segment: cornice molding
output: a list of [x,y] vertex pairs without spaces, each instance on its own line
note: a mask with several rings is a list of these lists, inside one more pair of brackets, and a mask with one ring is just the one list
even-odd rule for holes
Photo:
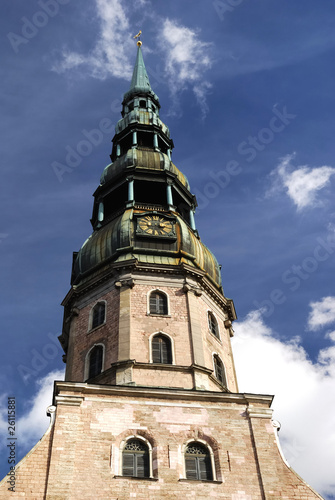
[[[120,288],[119,282],[123,286],[128,286],[133,287],[136,281],[136,277],[131,275],[135,273],[146,275],[150,274],[163,275],[174,275],[185,279],[183,289],[185,293],[192,292],[199,297],[204,291],[208,294],[228,316],[231,322],[237,319],[235,308],[232,299],[226,298],[223,294],[223,290],[214,286],[204,272],[184,263],[178,266],[157,265],[143,264],[138,263],[135,258],[124,263],[114,263],[102,268],[86,282],[72,287],[62,302],[62,306],[72,306],[73,302],[96,287],[108,281],[113,283],[113,286]],[[198,283],[197,287],[187,282],[187,276],[191,277]],[[122,279],[121,273],[127,274],[127,278]]]
[[273,410],[268,408],[256,408],[251,405],[247,408],[247,413],[250,418],[263,418],[270,419],[272,418]]
[[[159,398],[169,400],[181,399],[196,402],[205,402],[228,403],[250,407],[249,406],[259,404],[263,406],[265,414],[272,404],[273,399],[272,395],[237,393],[216,392],[212,391],[193,390],[146,387],[130,386],[120,386],[98,385],[76,382],[63,382],[55,381],[54,403],[66,404],[69,400],[69,405],[73,399],[75,405],[79,405],[86,396],[112,396],[156,399]],[[258,409],[254,408],[255,413]]]

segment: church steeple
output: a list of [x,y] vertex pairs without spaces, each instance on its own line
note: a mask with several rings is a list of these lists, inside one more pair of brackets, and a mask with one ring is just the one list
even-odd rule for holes
[[[233,334],[231,322],[236,318],[233,302],[224,296],[221,284],[220,266],[212,253],[201,241],[195,226],[194,211],[197,203],[186,177],[174,164],[171,159],[173,144],[168,127],[159,118],[160,102],[151,87],[144,63],[141,46],[138,42],[137,55],[130,88],[124,96],[121,118],[116,125],[110,164],[104,169],[96,191],[92,219],[93,232],[73,258],[72,288],[65,300],[64,328],[61,341],[67,356],[66,379],[108,384],[164,386],[217,391],[235,391],[237,386],[230,348],[230,338]],[[86,338],[81,330],[83,323],[90,334]],[[160,372],[160,365],[165,365],[164,374]]]
[[124,117],[130,113],[136,108],[144,109],[158,117],[159,115],[160,104],[159,99],[151,87],[144,61],[141,47],[142,43],[138,41],[137,55],[129,90],[124,94],[122,116]]
[[148,92],[152,91],[148,75],[145,66],[142,53],[141,45],[138,45],[137,56],[134,69],[130,87],[129,91],[134,93],[139,92],[145,91],[143,92]]

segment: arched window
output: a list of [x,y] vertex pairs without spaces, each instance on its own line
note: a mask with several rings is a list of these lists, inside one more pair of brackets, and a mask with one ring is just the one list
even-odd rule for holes
[[190,442],[185,451],[185,464],[186,478],[193,480],[213,480],[213,475],[211,459],[209,450],[206,446],[198,442]]
[[167,297],[164,293],[157,291],[153,291],[150,295],[149,308],[150,314],[165,315],[169,314],[168,313],[168,304]]
[[172,350],[171,341],[168,337],[164,335],[159,334],[152,337],[152,362],[155,363],[172,364]]
[[150,473],[149,452],[148,446],[141,440],[137,439],[130,439],[126,444],[123,450],[122,459],[122,472],[123,476],[142,477],[150,477]]
[[104,302],[98,302],[94,307],[92,311],[92,322],[91,329],[93,329],[101,325],[105,322],[105,311],[106,307]]
[[214,370],[215,376],[220,383],[224,386],[226,387],[227,385],[226,379],[224,366],[221,360],[218,355],[214,355],[213,359],[214,365]]
[[102,369],[103,357],[103,346],[101,345],[96,345],[98,346],[94,346],[90,352],[89,357],[88,375],[88,379],[92,378],[96,376],[101,373]]
[[218,324],[216,319],[212,312],[208,312],[208,323],[210,332],[218,338],[219,338],[219,333]]

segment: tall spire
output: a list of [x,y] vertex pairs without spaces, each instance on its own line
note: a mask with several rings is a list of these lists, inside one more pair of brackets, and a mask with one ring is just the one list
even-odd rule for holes
[[[153,100],[155,104],[158,109],[160,108],[159,99],[151,87],[147,71],[144,63],[142,51],[141,46],[143,42],[139,41],[137,43],[138,48],[136,60],[131,81],[130,88],[124,95],[124,99],[123,104],[126,104],[133,99],[134,96],[138,96],[149,97]],[[135,36],[139,37],[141,32]]]
[[145,66],[142,53],[141,47],[138,43],[138,48],[136,61],[134,69],[130,87],[129,92],[147,92],[152,90],[147,72]]

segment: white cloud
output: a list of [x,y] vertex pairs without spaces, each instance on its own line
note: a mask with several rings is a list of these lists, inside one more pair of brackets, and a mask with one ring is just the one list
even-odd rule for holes
[[335,331],[331,331],[333,332],[330,332],[326,334],[326,338],[327,338],[333,341],[334,343],[335,341]]
[[[48,427],[50,420],[46,415],[46,410],[48,406],[52,404],[53,385],[55,380],[64,380],[64,371],[57,370],[50,373],[36,382],[37,391],[35,395],[27,404],[27,413],[22,417],[17,419],[16,426],[19,431],[20,446],[28,452],[42,436]],[[7,430],[7,394],[0,400],[0,430]],[[16,404],[20,404],[18,400]]]
[[8,431],[8,425],[7,421],[8,417],[7,411],[8,412],[7,406],[8,402],[6,394],[2,394],[0,397],[0,430],[1,436],[5,436]]
[[308,320],[308,326],[310,330],[317,330],[323,326],[328,325],[335,322],[335,297],[328,296],[321,299],[320,301],[312,302],[310,304],[311,309]]
[[64,50],[63,55],[63,59],[61,62],[57,63],[53,66],[53,70],[60,73],[70,69],[73,69],[87,62],[87,61],[84,56],[77,53],[69,52]]
[[49,418],[46,417],[46,408],[52,404],[53,385],[55,380],[64,380],[64,372],[59,370],[51,372],[43,378],[37,381],[37,393],[30,403],[30,408],[27,414],[18,420],[18,428],[20,428],[20,440],[22,444],[29,446],[39,439],[45,431],[49,424]]
[[236,337],[232,340],[240,392],[274,394],[274,418],[280,421],[282,426],[279,436],[286,458],[292,467],[310,484],[320,493],[325,494],[335,490],[333,467],[335,460],[335,429],[333,419],[335,408],[335,345],[320,352],[318,363],[312,363],[297,338],[287,343],[280,341],[264,323],[260,311],[253,311],[242,321],[235,325]]
[[316,205],[321,202],[316,198],[319,191],[329,185],[331,176],[335,174],[335,168],[328,166],[323,166],[312,168],[305,166],[300,166],[293,170],[291,162],[295,155],[289,155],[282,159],[279,165],[271,174],[273,181],[272,189],[268,191],[268,195],[284,188],[289,196],[296,205],[299,211],[307,207]]
[[335,346],[330,346],[330,347],[323,349],[319,352],[318,361],[318,362],[326,367],[327,372],[331,377],[335,379]]
[[54,64],[53,70],[60,73],[84,65],[88,68],[88,70],[93,77],[103,79],[110,75],[119,78],[131,79],[132,67],[130,63],[129,56],[134,50],[134,43],[133,43],[129,25],[129,21],[123,6],[121,0],[95,0],[97,9],[97,13],[101,23],[101,30],[97,42],[91,51],[86,55],[81,54],[67,50],[63,50],[62,60]]
[[166,61],[165,70],[168,83],[174,97],[176,98],[177,94],[188,88],[190,85],[196,97],[204,116],[208,110],[206,99],[208,92],[211,87],[210,82],[203,77],[206,71],[212,67],[211,50],[211,44],[201,41],[197,32],[185,26],[179,25],[175,20],[165,19],[162,31],[160,35],[162,47],[166,55]]
[[[96,78],[104,79],[110,76],[130,80],[132,73],[132,67],[134,56],[134,42],[129,19],[130,12],[128,12],[122,0],[95,0],[98,18],[101,25],[99,36],[94,46],[87,55],[72,51],[67,48],[63,50],[61,60],[55,63],[51,69],[59,73],[85,66],[86,73]],[[204,76],[205,72],[212,67],[211,50],[212,44],[200,41],[198,32],[169,19],[157,18],[156,14],[149,10],[146,14],[157,26],[159,33],[160,47],[165,59],[164,68],[165,77],[162,81],[168,85],[174,100],[175,110],[180,106],[177,94],[190,87],[194,93],[203,116],[208,112],[207,96],[212,85]],[[147,0],[139,0],[132,5],[132,10],[150,6]],[[147,51],[151,50],[147,46]]]

